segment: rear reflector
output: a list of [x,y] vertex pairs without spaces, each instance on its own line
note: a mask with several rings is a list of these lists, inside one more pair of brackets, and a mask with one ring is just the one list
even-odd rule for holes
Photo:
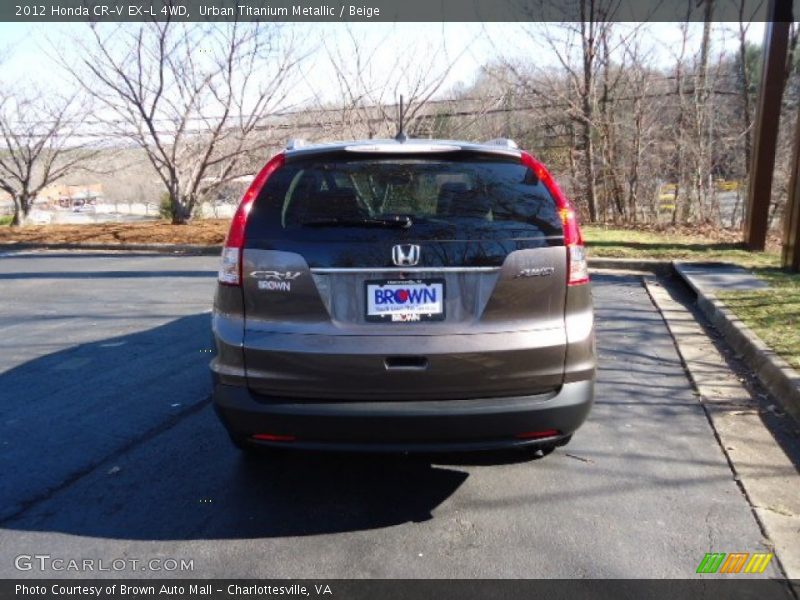
[[229,231],[223,248],[218,279],[221,284],[236,286],[241,285],[241,270],[242,254],[245,243],[245,231],[248,217],[253,204],[271,175],[285,163],[285,157],[283,153],[279,153],[270,160],[256,176],[243,197],[233,217]]
[[560,431],[555,429],[548,429],[548,430],[525,432],[516,435],[515,437],[519,439],[541,439],[553,437],[560,435]]
[[568,285],[573,286],[588,283],[589,279],[588,265],[585,246],[574,245],[568,247],[569,272]]
[[296,440],[295,436],[289,435],[284,435],[264,433],[265,434],[255,434],[251,436],[253,440],[264,441],[289,442]]
[[239,285],[240,281],[240,248],[225,246],[222,251],[221,261],[218,278],[219,282],[228,285]]

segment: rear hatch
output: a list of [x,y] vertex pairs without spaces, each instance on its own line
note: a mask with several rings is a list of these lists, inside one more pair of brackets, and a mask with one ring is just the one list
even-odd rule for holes
[[386,153],[359,150],[290,155],[262,188],[248,216],[241,264],[245,319],[244,354],[249,387],[262,394],[303,398],[357,399],[460,398],[531,394],[555,390],[562,383],[566,342],[564,323],[567,258],[559,209],[547,188],[514,152],[487,153],[454,149],[446,152]]

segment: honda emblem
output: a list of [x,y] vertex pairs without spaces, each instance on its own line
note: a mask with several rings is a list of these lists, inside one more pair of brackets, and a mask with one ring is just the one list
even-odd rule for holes
[[393,263],[397,266],[414,266],[418,264],[420,256],[420,246],[412,244],[403,244],[401,245],[395,245],[392,250],[392,255]]

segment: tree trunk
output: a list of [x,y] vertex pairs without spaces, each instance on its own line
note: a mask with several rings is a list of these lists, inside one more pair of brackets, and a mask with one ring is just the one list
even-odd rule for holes
[[20,225],[20,215],[19,200],[16,198],[14,198],[14,210],[13,217],[11,223],[11,227],[15,227]]
[[710,222],[710,211],[713,207],[708,204],[713,201],[712,194],[712,138],[713,134],[711,96],[708,78],[713,10],[714,0],[704,0],[704,22],[700,53],[700,63],[696,79],[696,126],[697,146],[698,150],[694,175],[694,183],[697,195],[699,212],[702,221]]
[[751,80],[747,62],[746,30],[741,29],[740,34],[739,59],[740,61],[742,84],[741,88],[742,94],[743,128],[745,132],[744,139],[744,176],[746,180],[749,176],[749,171],[751,159],[752,147],[752,124],[750,100],[751,89],[750,91]]
[[572,189],[572,195],[575,196],[579,193],[578,182],[579,181],[578,172],[579,167],[576,158],[577,141],[574,121],[570,120],[568,124],[569,145],[568,152],[568,164]]
[[594,166],[594,148],[592,136],[592,128],[591,123],[587,120],[582,120],[582,140],[584,148],[584,175],[586,182],[586,198],[590,222],[597,222],[595,175]]
[[18,225],[22,225],[29,214],[31,208],[32,200],[31,196],[26,192],[18,195],[15,201],[15,218]]
[[610,71],[611,59],[609,51],[607,29],[603,29],[601,36],[602,60],[602,66],[601,93],[599,101],[600,123],[600,152],[602,163],[603,200],[598,207],[601,219],[604,223],[607,217],[608,207],[611,206],[614,212],[613,217],[614,222],[627,221],[617,176],[617,161],[615,127],[610,107]]
[[581,26],[583,61],[583,84],[580,93],[581,97],[582,137],[584,156],[584,176],[586,180],[586,199],[590,222],[597,222],[595,167],[594,169],[594,148],[592,136],[594,109],[594,80],[596,19],[594,0],[582,0],[580,9],[582,20]]
[[633,108],[634,118],[633,138],[631,152],[631,161],[628,179],[628,202],[630,219],[632,223],[636,223],[637,219],[640,177],[640,164],[641,152],[643,112],[641,98],[637,96],[634,100],[634,104]]
[[186,215],[185,202],[176,191],[170,194],[171,212],[171,224],[176,225],[181,225],[186,224],[188,220]]
[[673,197],[672,225],[676,225],[679,220],[684,220],[689,211],[689,197],[684,185],[685,180],[686,126],[687,117],[684,96],[684,59],[688,35],[688,13],[687,20],[683,26],[683,35],[680,55],[675,70],[675,92],[678,104],[678,112],[675,130],[677,134],[675,149],[675,170],[674,174],[675,180],[675,189]]
[[596,194],[595,170],[594,165],[594,147],[592,135],[592,121],[593,113],[591,99],[587,92],[583,99],[583,114],[581,134],[584,153],[584,176],[586,180],[586,199],[590,222],[597,222]]
[[176,225],[184,225],[188,223],[188,218],[186,217],[184,208],[180,204],[174,208],[171,224]]

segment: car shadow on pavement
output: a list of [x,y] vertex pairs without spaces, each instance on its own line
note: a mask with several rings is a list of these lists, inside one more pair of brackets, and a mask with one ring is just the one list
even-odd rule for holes
[[210,407],[209,344],[209,314],[194,314],[142,331],[86,343],[33,359],[0,374],[0,409],[2,413],[0,464],[4,481],[0,495],[0,528],[135,540],[223,539],[305,535],[371,529],[431,519],[434,510],[460,487],[469,476],[462,468],[436,465],[501,464],[532,459],[531,454],[517,452],[465,455],[418,456],[296,452],[283,452],[276,456],[246,456],[234,448]]
[[367,530],[430,520],[434,510],[461,486],[469,475],[464,471],[434,466],[429,460],[393,455],[326,453],[287,451],[251,456],[234,449],[209,405],[167,430],[123,454],[106,461],[91,472],[2,526],[16,530],[57,532],[98,538],[140,540],[241,539],[299,536]]
[[[210,385],[207,366],[210,355],[209,313],[186,316],[142,330],[134,316],[126,320],[126,326],[139,328],[136,332],[74,345],[23,362],[0,374],[0,470],[5,484],[0,487],[0,519],[4,519],[54,493],[69,482],[78,481],[104,460],[152,436],[187,412],[201,407],[208,397]],[[41,331],[17,335],[25,350],[63,346],[57,322],[43,335]],[[163,318],[149,315],[141,318],[149,324],[163,322]]]

